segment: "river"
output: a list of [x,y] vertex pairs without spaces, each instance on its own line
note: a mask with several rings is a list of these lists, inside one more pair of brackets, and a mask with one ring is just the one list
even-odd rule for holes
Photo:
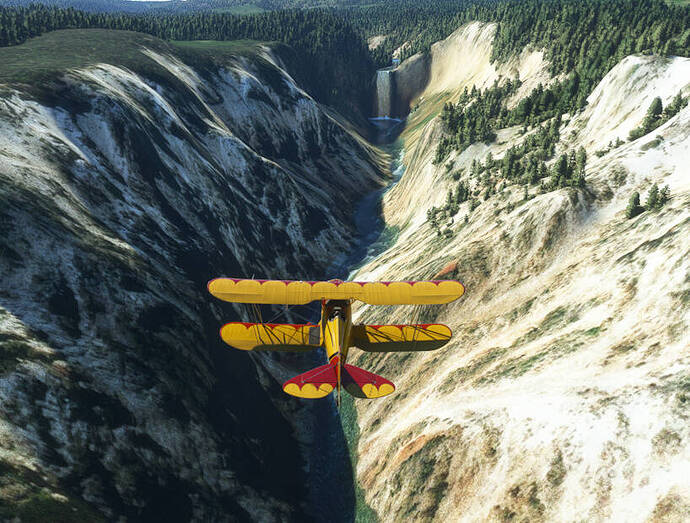
[[[310,428],[316,435],[309,459],[312,482],[310,486],[310,506],[314,508],[316,520],[320,522],[353,522],[357,511],[367,511],[361,490],[357,487],[353,467],[356,461],[353,457],[358,431],[353,403],[346,392],[343,396],[343,410],[340,414],[336,409],[334,395],[329,396],[328,401],[318,401],[313,403],[313,424]],[[330,278],[346,279],[368,261],[383,252],[395,238],[386,229],[382,214],[382,198],[400,179],[404,172],[404,150],[398,137],[404,126],[405,121],[388,118],[375,118],[370,120],[377,130],[375,143],[391,156],[390,173],[391,177],[388,185],[365,196],[355,205],[354,218],[356,229],[356,238],[353,248],[334,262],[327,272]],[[325,364],[323,352],[314,357],[315,366]],[[320,313],[320,309],[310,312],[316,317]]]

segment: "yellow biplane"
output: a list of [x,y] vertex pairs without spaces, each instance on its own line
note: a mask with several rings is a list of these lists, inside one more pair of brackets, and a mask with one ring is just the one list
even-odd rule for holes
[[440,348],[451,339],[451,329],[441,324],[375,325],[352,325],[351,302],[356,299],[371,305],[444,304],[460,298],[465,292],[463,284],[454,280],[406,282],[349,282],[338,280],[312,282],[302,281],[217,278],[208,282],[208,290],[213,296],[228,302],[259,304],[305,305],[316,300],[321,301],[321,318],[318,324],[228,323],[221,328],[220,335],[228,345],[241,350],[306,352],[322,347],[326,352],[328,363],[292,378],[284,383],[283,390],[291,395],[303,398],[322,398],[336,390],[339,405],[341,387],[357,398],[378,398],[392,393],[395,389],[393,382],[346,362],[349,347],[354,346],[364,351],[378,352],[426,351]]

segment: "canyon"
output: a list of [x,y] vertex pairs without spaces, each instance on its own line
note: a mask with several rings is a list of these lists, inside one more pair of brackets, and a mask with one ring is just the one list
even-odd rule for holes
[[[563,116],[555,157],[582,147],[587,153],[586,185],[546,191],[506,183],[472,210],[468,201],[435,232],[427,217],[461,181],[478,194],[481,186],[470,174],[472,160],[497,159],[535,133],[537,128],[506,127],[489,143],[478,142],[436,164],[433,159],[444,130],[438,114],[467,90],[519,78],[522,84],[507,102],[511,108],[538,86],[555,83],[544,50],[528,48],[500,62],[490,60],[497,25],[472,21],[432,47],[371,79],[377,117],[400,118],[392,133],[376,140],[344,116],[316,101],[293,79],[279,52],[267,44],[223,54],[222,62],[201,66],[178,48],[151,37],[130,33],[130,50],[145,62],[136,66],[108,61],[62,71],[40,87],[16,83],[0,84],[0,345],[4,351],[0,375],[2,498],[6,503],[40,502],[56,513],[66,507],[84,519],[257,520],[261,521],[359,519],[443,521],[605,519],[680,521],[690,516],[690,488],[683,465],[690,460],[690,347],[690,191],[690,106],[641,139],[626,140],[658,95],[665,107],[678,92],[690,96],[690,58],[627,55],[599,82],[582,111]],[[315,365],[319,356],[245,354],[223,347],[216,330],[224,321],[252,319],[249,310],[211,300],[204,283],[214,276],[310,279],[348,277],[360,280],[459,278],[468,288],[462,300],[445,306],[356,307],[356,319],[374,323],[443,322],[454,330],[453,340],[440,351],[402,354],[351,353],[351,362],[394,381],[398,391],[387,398],[349,403],[341,425],[333,403],[298,401],[281,393],[282,381]],[[645,195],[653,184],[670,186],[671,200],[661,209],[627,219],[624,211],[634,190]],[[89,30],[93,39],[112,38],[112,31]]]

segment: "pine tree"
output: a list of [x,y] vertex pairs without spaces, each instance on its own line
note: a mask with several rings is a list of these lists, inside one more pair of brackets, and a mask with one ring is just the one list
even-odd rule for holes
[[640,204],[640,196],[638,192],[634,192],[631,197],[628,205],[626,209],[626,218],[630,219],[640,214],[644,209]]
[[661,207],[667,203],[670,198],[670,189],[668,185],[666,185],[661,189],[659,197],[659,206]]
[[554,165],[552,173],[552,180],[551,184],[554,189],[556,188],[563,187],[566,183],[568,171],[568,158],[566,154],[562,154],[558,159]]
[[655,97],[650,106],[647,113],[642,125],[645,134],[649,133],[659,125],[659,120],[663,110],[663,106],[660,97]]
[[655,97],[648,109],[647,116],[654,118],[658,118],[661,114],[663,109],[663,105],[660,97]]
[[586,165],[586,160],[587,158],[585,149],[581,146],[577,151],[576,160],[576,170],[577,174],[584,174]]

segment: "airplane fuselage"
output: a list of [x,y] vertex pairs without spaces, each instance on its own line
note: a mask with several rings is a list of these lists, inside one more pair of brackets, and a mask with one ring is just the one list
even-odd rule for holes
[[351,303],[347,300],[324,300],[322,303],[321,326],[323,342],[327,358],[329,364],[335,365],[337,378],[337,391],[339,396],[341,385],[341,372],[346,360],[351,338],[352,324]]

